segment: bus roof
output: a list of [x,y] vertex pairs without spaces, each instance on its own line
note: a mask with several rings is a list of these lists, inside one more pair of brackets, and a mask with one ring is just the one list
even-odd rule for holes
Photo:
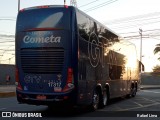
[[20,12],[26,10],[40,9],[51,8],[67,8],[72,7],[74,6],[61,5],[44,5],[42,6],[35,6],[21,9]]

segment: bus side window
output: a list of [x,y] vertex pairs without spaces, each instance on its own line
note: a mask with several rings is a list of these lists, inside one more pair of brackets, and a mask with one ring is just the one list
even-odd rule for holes
[[110,63],[109,68],[109,76],[111,80],[113,80],[120,79],[122,75],[122,66],[112,65]]

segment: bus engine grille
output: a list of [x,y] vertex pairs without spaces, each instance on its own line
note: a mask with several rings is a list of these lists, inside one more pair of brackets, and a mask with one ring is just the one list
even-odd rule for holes
[[26,73],[33,73],[42,74],[42,73],[46,74],[50,74],[50,73],[54,74],[61,73],[63,68],[64,62],[64,49],[62,48],[28,48],[24,49],[21,49],[21,62],[22,68],[25,74]]

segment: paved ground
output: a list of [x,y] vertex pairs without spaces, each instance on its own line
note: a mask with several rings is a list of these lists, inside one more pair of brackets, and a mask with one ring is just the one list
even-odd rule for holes
[[[14,85],[0,85],[0,98],[6,97],[10,97],[15,96],[16,92],[15,94],[16,88],[16,86]],[[150,89],[160,89],[160,85],[142,85],[140,86],[141,90]]]
[[0,98],[7,97],[11,97],[16,95],[15,90],[16,92],[16,86],[14,85],[0,85]]

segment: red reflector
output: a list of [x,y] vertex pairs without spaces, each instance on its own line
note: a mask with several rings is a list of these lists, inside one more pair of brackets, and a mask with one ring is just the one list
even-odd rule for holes
[[33,29],[28,29],[23,32],[36,31],[46,31],[59,30],[63,30],[59,28],[31,28]]
[[68,68],[68,73],[72,73],[73,69],[72,71],[72,68]]
[[68,68],[68,74],[67,83],[72,83],[73,76],[73,72],[72,68]]
[[17,67],[16,66],[16,71],[15,76],[17,88],[19,90],[23,90],[22,87],[19,82],[19,71]]
[[18,71],[19,73],[17,66],[16,69],[16,73],[15,74],[16,82],[19,82],[19,75]]
[[49,6],[39,6],[36,8],[49,8]]
[[68,96],[64,96],[64,99],[68,99],[69,97]]
[[22,95],[20,94],[18,94],[18,97],[22,97]]

